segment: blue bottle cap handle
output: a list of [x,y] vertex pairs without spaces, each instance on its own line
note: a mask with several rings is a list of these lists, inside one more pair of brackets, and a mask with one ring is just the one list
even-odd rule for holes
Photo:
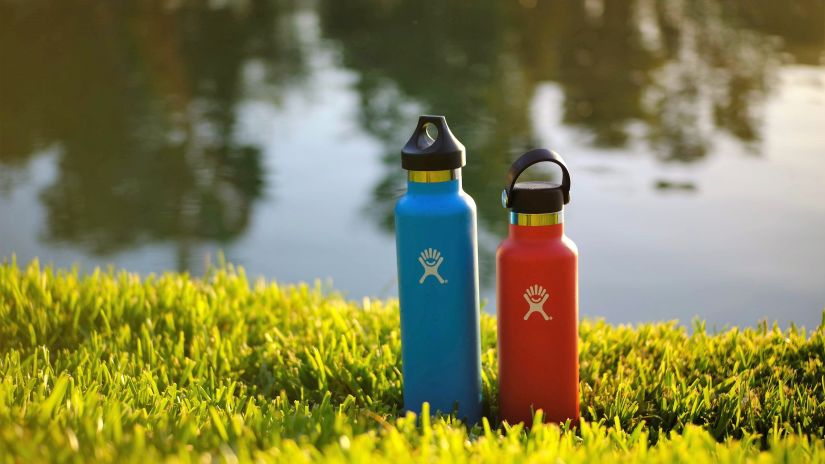
[[[466,157],[465,148],[451,131],[444,116],[436,115],[421,115],[412,135],[401,151],[402,159],[402,168],[411,171],[434,171],[460,169],[466,164]],[[436,132],[434,137],[427,133],[428,126]]]

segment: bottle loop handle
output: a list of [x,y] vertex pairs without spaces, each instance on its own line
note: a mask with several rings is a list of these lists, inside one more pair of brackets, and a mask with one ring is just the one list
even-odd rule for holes
[[413,133],[401,151],[403,168],[409,171],[437,171],[459,169],[466,164],[466,158],[465,148],[450,130],[444,116],[430,115],[421,115]]
[[563,193],[563,198],[564,204],[569,203],[570,199],[569,195],[570,187],[570,176],[564,161],[561,156],[554,152],[546,149],[534,149],[522,155],[513,163],[508,171],[506,179],[506,186],[504,192],[504,206],[507,208],[511,207],[512,199],[512,191],[519,176],[529,167],[540,162],[550,162],[559,166],[562,172],[562,178],[561,189]]

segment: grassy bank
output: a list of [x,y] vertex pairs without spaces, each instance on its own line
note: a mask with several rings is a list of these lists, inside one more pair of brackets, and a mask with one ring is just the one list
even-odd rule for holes
[[485,406],[489,420],[470,429],[448,417],[416,418],[401,414],[400,344],[397,303],[371,300],[356,304],[305,286],[291,287],[248,281],[242,270],[218,269],[202,280],[176,274],[142,278],[134,274],[97,272],[82,278],[73,272],[42,269],[35,263],[22,270],[14,264],[0,265],[0,456],[5,462],[151,460],[166,458],[193,461],[204,458],[298,462],[313,459],[371,462],[471,461],[634,461],[771,460],[825,460],[825,328],[784,330],[765,326],[710,335],[697,323],[691,334],[674,324],[651,324],[631,328],[584,320],[581,326],[581,401],[584,424],[579,431],[565,431],[553,426],[536,427],[531,431],[498,423],[496,405],[495,319],[482,317]]

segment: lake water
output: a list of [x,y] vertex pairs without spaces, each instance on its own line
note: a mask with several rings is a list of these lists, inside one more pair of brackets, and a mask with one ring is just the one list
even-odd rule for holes
[[566,212],[566,230],[580,249],[581,315],[617,322],[706,319],[711,327],[771,321],[817,326],[825,306],[825,5],[820,1],[601,1],[567,2],[479,0],[446,2],[331,0],[306,3],[250,0],[126,2],[65,0],[0,3],[0,257],[90,269],[109,265],[143,273],[177,270],[200,274],[219,252],[254,275],[285,282],[322,280],[351,298],[396,296],[392,207],[406,186],[399,151],[421,113],[443,114],[468,151],[463,185],[478,203],[481,280],[487,311],[494,312],[494,252],[507,230],[507,216],[498,199],[507,167],[521,152],[543,145],[563,155],[572,172],[572,201]]

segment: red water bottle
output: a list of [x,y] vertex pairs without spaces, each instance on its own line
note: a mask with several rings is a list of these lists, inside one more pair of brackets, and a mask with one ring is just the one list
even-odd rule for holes
[[[500,244],[497,253],[498,350],[501,418],[512,424],[520,422],[530,425],[535,411],[541,409],[546,422],[562,423],[570,419],[573,424],[578,424],[579,414],[578,368],[578,303],[577,250],[575,244],[563,233],[563,205],[569,202],[570,176],[562,158],[551,150],[537,149],[526,153],[513,163],[507,175],[506,186],[502,196],[504,207],[510,209],[509,236]],[[562,170],[562,184],[548,182],[516,182],[521,173],[531,165],[545,161],[557,164]]]

